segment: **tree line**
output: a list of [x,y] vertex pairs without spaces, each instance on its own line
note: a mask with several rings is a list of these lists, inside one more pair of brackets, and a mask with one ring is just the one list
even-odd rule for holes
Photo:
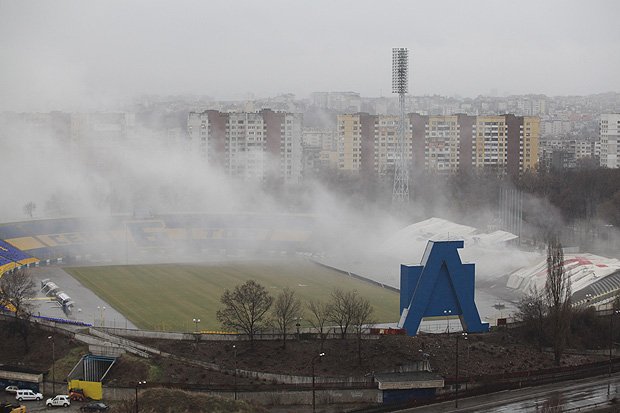
[[[598,317],[594,307],[590,307],[588,301],[584,307],[576,307],[572,300],[572,289],[571,280],[565,268],[562,244],[556,234],[548,235],[547,254],[546,279],[542,291],[534,288],[524,295],[519,302],[516,316],[522,321],[523,325],[521,330],[526,338],[535,341],[540,351],[549,346],[553,350],[555,364],[560,366],[562,356],[569,345],[589,347],[595,347],[607,342],[611,344],[614,340],[614,333],[605,325],[607,321],[602,317]],[[610,325],[616,309],[620,308],[620,294],[611,303]]]
[[307,319],[311,325],[316,331],[321,341],[321,351],[328,332],[328,325],[335,327],[343,340],[347,337],[347,333],[354,332],[357,340],[358,348],[358,359],[361,364],[361,342],[364,329],[376,322],[373,317],[374,310],[369,301],[356,291],[344,291],[337,288],[331,291],[329,299],[325,301],[314,299],[310,300],[305,309],[301,300],[292,289],[285,287],[275,298],[270,295],[265,287],[252,279],[242,284],[238,285],[232,290],[226,290],[222,295],[220,300],[223,306],[216,314],[218,320],[223,327],[242,332],[247,335],[252,345],[258,334],[269,329],[275,329],[282,337],[282,347],[286,348],[287,334],[303,319]]

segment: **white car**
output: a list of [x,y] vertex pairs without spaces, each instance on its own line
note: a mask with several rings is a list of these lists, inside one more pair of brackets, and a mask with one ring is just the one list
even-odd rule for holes
[[5,392],[16,394],[17,392],[17,390],[19,390],[17,386],[10,385],[5,388]]
[[68,407],[70,404],[70,400],[68,395],[58,395],[53,398],[50,398],[46,400],[46,406],[49,407],[57,407],[61,406],[64,407]]
[[17,390],[15,398],[19,401],[30,400],[34,400],[38,401],[43,399],[43,395],[40,393],[36,393],[29,389],[21,389]]

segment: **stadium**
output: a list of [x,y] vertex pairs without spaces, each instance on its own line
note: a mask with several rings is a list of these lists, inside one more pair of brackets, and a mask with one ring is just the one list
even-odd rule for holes
[[[287,286],[294,289],[303,299],[326,298],[335,287],[356,289],[372,300],[380,323],[392,326],[398,319],[398,297],[400,264],[419,262],[427,240],[464,239],[463,261],[476,263],[476,301],[482,318],[491,325],[514,314],[519,298],[534,287],[541,289],[544,284],[545,262],[544,251],[523,251],[513,246],[516,235],[503,231],[486,232],[439,218],[430,218],[398,230],[371,251],[344,254],[330,253],[317,231],[317,216],[304,214],[232,214],[150,214],[115,216],[104,218],[70,218],[34,220],[0,225],[0,274],[21,267],[29,267],[41,290],[37,303],[38,315],[73,319],[79,322],[116,327],[137,327],[143,329],[189,331],[195,327],[214,331],[219,328],[215,315],[221,292],[253,277],[274,290]],[[572,280],[574,301],[580,306],[587,302],[604,308],[620,291],[620,261],[583,253],[566,253],[565,267]],[[439,332],[460,327],[458,319],[426,320],[420,329]],[[201,325],[191,325],[198,316]]]
[[[0,225],[1,252],[0,265],[3,273],[17,268],[28,267],[41,289],[37,302],[37,314],[53,317],[65,317],[90,324],[163,330],[189,330],[195,327],[218,329],[215,313],[222,291],[254,277],[271,288],[295,287],[301,298],[327,297],[331,289],[341,286],[372,296],[382,321],[395,321],[398,317],[398,296],[396,292],[344,275],[340,272],[307,262],[307,258],[316,255],[319,243],[314,233],[314,217],[309,215],[283,214],[183,214],[152,216],[120,216],[103,219],[70,218],[28,221]],[[191,320],[200,316],[201,326],[191,326]]]

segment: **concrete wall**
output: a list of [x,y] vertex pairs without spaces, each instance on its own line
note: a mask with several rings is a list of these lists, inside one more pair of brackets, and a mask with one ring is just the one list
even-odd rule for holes
[[[117,336],[132,338],[161,339],[164,340],[178,340],[195,341],[198,335],[198,341],[244,341],[250,339],[244,334],[208,334],[175,332],[149,331],[131,329],[115,328],[103,328],[97,327],[97,330],[102,331]],[[256,335],[254,340],[267,341],[282,340],[282,334],[272,333],[265,333]],[[342,337],[335,331],[338,329],[331,327],[330,332],[326,335],[326,339],[339,339]],[[316,335],[315,330],[311,328],[301,328],[299,334],[306,335]],[[363,335],[362,340],[375,340],[381,337],[377,335]],[[294,340],[298,339],[296,332],[287,334],[287,340]],[[348,338],[356,338],[355,334],[347,334]]]
[[[297,390],[295,391],[275,391],[237,392],[237,400],[243,400],[250,401],[264,405],[311,405],[312,401],[312,390]],[[335,404],[342,403],[382,403],[382,392],[376,389],[348,389],[344,390],[315,390],[317,405]],[[103,392],[104,400],[110,400],[135,399],[135,388],[125,388],[105,387],[104,385]],[[215,396],[232,399],[235,397],[234,391],[206,391],[203,393]]]

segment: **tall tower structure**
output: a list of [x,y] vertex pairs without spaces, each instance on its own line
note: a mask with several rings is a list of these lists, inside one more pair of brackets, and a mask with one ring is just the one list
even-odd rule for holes
[[399,95],[400,116],[399,125],[399,135],[396,144],[395,162],[394,181],[392,203],[394,207],[398,207],[403,206],[409,202],[409,171],[407,165],[406,149],[407,149],[405,138],[406,134],[405,96],[408,91],[408,49],[404,48],[393,48],[392,53],[393,58],[392,73],[392,92]]

